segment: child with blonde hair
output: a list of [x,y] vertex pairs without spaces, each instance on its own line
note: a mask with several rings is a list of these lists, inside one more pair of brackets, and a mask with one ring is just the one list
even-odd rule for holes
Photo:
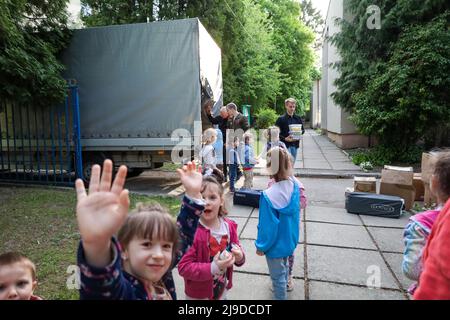
[[35,264],[29,259],[20,253],[14,252],[8,252],[0,255],[0,300],[41,300],[43,299],[33,294],[37,285]]
[[280,139],[280,131],[279,127],[275,126],[270,126],[265,132],[265,137],[267,140],[266,147],[264,151],[265,154],[271,149],[274,147],[279,147],[283,148],[287,150],[287,148],[285,144]]
[[211,175],[213,171],[216,167],[216,156],[213,144],[217,141],[217,133],[214,128],[210,128],[205,130],[203,134],[202,139],[203,146],[200,152],[201,163],[205,174],[207,175]]
[[[305,191],[305,188],[301,181],[298,179],[293,175],[289,178],[293,181],[298,184],[299,187],[301,192],[300,199],[300,209],[305,209],[307,205],[307,199]],[[293,253],[288,259],[289,271],[287,286],[287,291],[289,292],[293,291],[293,270],[294,262],[295,258]],[[273,177],[269,180],[268,184],[268,188],[269,188],[276,182],[274,178]],[[293,159],[292,155],[289,154],[289,159],[291,163],[292,168],[293,167],[293,163],[294,159]]]
[[80,299],[96,299],[155,300],[164,300],[177,299],[171,271],[192,242],[199,219],[204,207],[201,199],[196,198],[200,193],[202,176],[192,162],[177,170],[186,191],[178,217],[176,222],[165,209],[158,205],[140,206],[128,215],[129,201],[128,190],[123,189],[127,170],[125,166],[120,167],[111,186],[113,163],[109,160],[105,160],[102,175],[100,165],[93,165],[88,194],[81,179],[76,180],[77,204],[76,213],[81,239],[78,251],[78,264],[80,268],[81,277]]
[[265,255],[268,266],[273,288],[275,300],[285,300],[287,297],[287,286],[289,274],[288,258],[292,255],[297,245],[299,237],[300,215],[300,200],[302,191],[293,175],[292,161],[286,149],[278,147],[271,148],[267,155],[267,167],[271,177],[275,182],[267,190],[263,191],[260,198],[259,211],[258,233],[255,245],[259,256]]
[[184,279],[185,283],[185,293],[187,299],[225,300],[227,296],[227,292],[232,288],[233,265],[242,266],[245,261],[245,256],[239,241],[236,222],[225,217],[226,212],[224,209],[224,191],[223,186],[212,177],[204,177],[201,187],[201,195],[205,203],[205,208],[200,220],[194,239],[192,247],[190,247],[179,263],[178,267],[179,273]]
[[214,176],[219,182],[223,182],[224,177],[222,171],[218,169],[216,165],[217,161],[216,151],[214,145],[217,140],[217,130],[214,128],[210,128],[204,131],[202,138],[203,138],[203,146],[200,152],[200,156],[201,162],[203,169],[203,175],[208,176]]

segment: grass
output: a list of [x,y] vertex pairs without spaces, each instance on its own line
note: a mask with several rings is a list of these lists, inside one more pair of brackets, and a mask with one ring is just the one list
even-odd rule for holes
[[[76,199],[75,192],[71,190],[30,188],[22,187],[0,187],[0,201],[2,205],[0,209],[0,252],[18,251],[26,255],[36,264],[38,281],[38,288],[34,293],[46,299],[78,299],[78,290],[67,290],[66,283],[71,274],[67,272],[69,266],[76,265],[76,253],[79,240],[79,236],[75,214]],[[131,194],[131,209],[139,202],[151,202],[155,201],[168,208],[172,215],[177,215],[180,205],[180,200],[174,197],[152,196],[146,196]]]
[[166,171],[171,171],[175,172],[177,170],[175,169],[181,168],[181,166],[180,164],[176,164],[171,162],[164,162],[163,166],[157,170]]

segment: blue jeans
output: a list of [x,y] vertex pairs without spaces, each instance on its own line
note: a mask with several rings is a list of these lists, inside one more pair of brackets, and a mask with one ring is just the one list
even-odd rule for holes
[[231,164],[229,165],[229,169],[230,187],[230,191],[234,192],[235,190],[235,181],[236,181],[238,165],[236,164]]
[[273,288],[275,300],[287,300],[287,285],[289,270],[288,262],[288,258],[270,258],[266,257]]
[[292,156],[294,161],[295,164],[297,154],[298,148],[297,148],[294,146],[290,146],[289,145],[288,150]]

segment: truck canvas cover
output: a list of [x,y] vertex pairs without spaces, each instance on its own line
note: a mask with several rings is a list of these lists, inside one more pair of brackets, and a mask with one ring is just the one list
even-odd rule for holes
[[126,146],[148,146],[169,147],[177,144],[170,139],[173,130],[180,128],[186,129],[193,134],[194,121],[201,121],[201,106],[202,82],[209,84],[215,102],[214,109],[216,113],[222,105],[222,84],[221,53],[220,49],[197,18],[180,20],[90,28],[75,30],[70,45],[62,55],[62,60],[66,67],[64,78],[74,79],[78,82],[82,142],[83,146]]

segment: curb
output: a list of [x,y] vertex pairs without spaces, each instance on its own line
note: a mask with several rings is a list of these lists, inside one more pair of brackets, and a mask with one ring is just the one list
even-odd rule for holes
[[[328,173],[327,171],[313,172],[305,170],[306,171],[299,171],[299,169],[295,169],[294,175],[298,177],[309,178],[326,178],[330,179],[349,178],[354,178],[355,176],[368,177],[374,177],[380,179],[382,174],[378,172],[362,172],[340,171],[336,171],[330,170]],[[254,176],[267,176],[267,174],[264,174],[259,171],[254,171]]]

